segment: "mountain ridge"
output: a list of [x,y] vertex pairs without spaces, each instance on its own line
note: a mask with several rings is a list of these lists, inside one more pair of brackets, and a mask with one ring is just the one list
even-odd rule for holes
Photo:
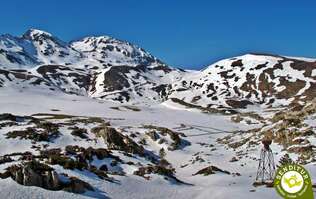
[[[0,36],[0,65],[3,69],[1,82],[4,86],[6,81],[12,81],[9,77],[10,72],[12,77],[22,80],[23,84],[33,78],[37,83],[41,82],[50,89],[58,89],[73,94],[86,95],[90,97],[105,100],[118,101],[122,103],[160,103],[166,101],[170,98],[176,98],[183,102],[208,108],[219,108],[223,107],[236,108],[245,108],[249,105],[277,106],[298,104],[313,99],[316,95],[312,88],[316,86],[316,59],[306,58],[299,58],[259,53],[251,53],[218,61],[199,71],[185,70],[176,69],[167,65],[143,49],[130,43],[107,36],[97,36],[87,37],[69,42],[64,42],[51,34],[47,32],[31,28],[20,37],[15,37],[7,34]],[[31,80],[30,84],[37,85]]]

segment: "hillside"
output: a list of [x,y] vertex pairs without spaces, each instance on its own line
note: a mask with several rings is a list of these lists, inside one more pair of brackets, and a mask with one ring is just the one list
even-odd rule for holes
[[315,118],[316,114],[316,59],[296,58],[283,56],[256,54],[248,54],[219,61],[199,71],[177,69],[168,65],[136,45],[106,36],[87,37],[71,42],[64,42],[57,37],[44,31],[31,29],[20,37],[5,35],[0,36],[0,188],[3,198],[159,198],[207,199],[211,197],[219,199],[234,198],[279,198],[273,188],[265,186],[253,186],[260,156],[261,140],[268,136],[273,142],[271,146],[277,167],[282,164],[281,159],[285,157],[305,166],[315,180],[316,128]]
[[2,35],[0,38],[0,62],[1,72],[0,80],[2,85],[7,84],[12,84],[26,86],[44,86],[44,89],[52,89],[61,90],[69,93],[89,96],[94,98],[125,102],[143,103],[149,101],[158,102],[166,98],[166,91],[171,82],[180,77],[181,71],[171,68],[147,52],[140,48],[129,43],[105,36],[95,37],[87,37],[80,40],[67,43],[44,31],[31,29],[25,33],[22,37],[16,37],[9,35]]
[[223,60],[222,60],[211,65],[199,72],[190,73],[185,75],[180,81],[173,83],[170,98],[177,98],[189,103],[201,105],[205,107],[211,107],[226,106],[234,108],[245,108],[249,105],[263,105],[266,107],[291,106],[308,102],[316,97],[316,60],[300,58],[294,58],[270,55],[250,54]]

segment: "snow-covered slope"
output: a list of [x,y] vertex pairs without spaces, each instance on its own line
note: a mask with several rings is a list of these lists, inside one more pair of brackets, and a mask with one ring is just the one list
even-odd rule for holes
[[159,65],[163,64],[162,62],[144,50],[139,47],[127,42],[119,40],[106,36],[101,36],[99,37],[87,37],[80,40],[71,42],[70,46],[83,54],[85,58],[91,60],[95,60],[97,64],[103,66],[102,68],[106,68],[108,66],[118,65],[119,66],[123,65],[134,66],[142,65],[146,66],[153,65]]
[[93,37],[87,37],[80,40],[69,43],[63,41],[49,33],[41,30],[34,29],[30,29],[21,36],[23,37],[17,37],[6,34],[0,36],[0,55],[1,53],[0,65],[2,66],[14,68],[28,68],[39,64],[46,65],[50,64],[67,65],[72,65],[76,67],[83,68],[103,69],[112,66],[120,66],[124,65],[133,66],[140,66],[138,65],[149,66],[164,65],[162,62],[141,48],[130,43],[112,38],[107,36]]
[[34,78],[38,78],[50,85],[69,93],[89,96],[95,98],[133,104],[138,103],[159,103],[169,99],[174,102],[206,108],[244,108],[249,105],[256,104],[267,106],[295,105],[307,102],[315,97],[316,77],[316,61],[312,59],[268,55],[250,54],[223,60],[213,64],[201,71],[181,71],[170,67],[144,50],[130,43],[106,36],[94,37],[88,37],[68,43],[61,40],[49,33],[39,30],[31,29],[21,37],[6,35],[0,36],[0,69],[5,70],[0,77],[2,86],[5,86],[7,81],[12,82],[9,73],[19,79],[25,79],[25,73]]
[[71,48],[67,43],[60,40],[49,33],[39,30],[31,29],[24,33],[22,37],[15,37],[7,34],[0,37],[0,50],[1,54],[0,65],[5,67],[14,68],[29,68],[41,64],[60,64],[75,63],[79,61],[81,54],[75,50]]
[[[38,30],[29,30],[21,37],[6,35],[0,36],[0,189],[3,198],[159,198],[207,199],[211,197],[220,199],[233,198],[241,199],[248,198],[279,198],[275,190],[264,186],[255,187],[251,185],[255,180],[261,146],[260,141],[268,134],[273,141],[271,147],[274,153],[276,163],[287,154],[290,159],[304,165],[311,173],[315,185],[316,123],[315,103],[316,60],[301,58],[250,54],[220,61],[200,71],[184,71],[171,68],[137,46],[105,36],[84,38],[70,43],[64,42],[49,33]],[[250,103],[258,106],[247,107]]]
[[201,105],[205,107],[211,107],[226,106],[236,108],[243,108],[251,104],[260,104],[276,106],[287,105],[309,101],[316,97],[316,60],[299,58],[291,58],[279,56],[254,54],[247,54],[245,55],[223,60],[213,64],[201,71],[189,73],[183,77],[180,81],[176,82],[172,86],[172,93],[168,98],[177,98],[189,103]]
[[[257,187],[251,186],[255,179],[261,147],[259,143],[262,133],[255,134],[247,130],[262,126],[257,121],[246,124],[246,117],[239,123],[232,122],[229,116],[214,114],[205,114],[198,112],[171,109],[158,105],[149,107],[145,106],[127,106],[112,102],[103,102],[91,99],[84,96],[68,95],[62,92],[24,89],[18,92],[4,87],[0,93],[0,154],[1,158],[0,169],[1,178],[9,166],[18,165],[33,154],[35,160],[40,161],[52,168],[61,176],[65,174],[75,177],[91,185],[94,190],[76,194],[67,192],[62,190],[56,191],[45,189],[38,186],[23,186],[9,177],[0,180],[2,196],[9,199],[14,198],[139,198],[160,198],[207,199],[211,196],[220,199],[234,198],[238,199],[253,198],[263,199],[268,198],[275,199],[279,198],[275,189],[262,186]],[[112,148],[114,144],[106,142],[106,138],[99,137],[96,133],[101,124],[101,129],[109,125],[122,135],[128,140],[132,139],[138,146],[142,146],[150,155],[143,157],[139,155],[124,151],[124,148]],[[50,151],[59,153],[60,158],[83,162],[84,169],[78,169],[65,166],[63,162],[54,162],[38,157],[39,154],[45,154]],[[86,153],[94,149],[105,150],[109,152],[106,158],[101,158],[85,156],[84,161],[76,151],[71,151],[78,146]],[[311,123],[311,130],[306,138],[310,143],[308,153],[315,151],[315,131],[314,113],[311,117],[303,118],[304,122]],[[287,153],[285,145],[279,144],[277,136],[272,145],[277,165],[282,156]],[[230,174],[218,171],[203,175],[195,175],[198,171],[211,165],[230,172]],[[314,185],[316,176],[315,163],[311,162],[304,166],[310,171]],[[158,172],[154,169],[150,170],[143,176],[139,171],[150,166],[160,168]],[[291,152],[290,157],[295,161],[301,159],[299,154]],[[155,162],[149,158],[162,158],[166,161]],[[180,145],[174,145],[176,138],[180,138]],[[165,155],[158,156],[163,147]],[[290,140],[291,147],[298,145]],[[306,140],[297,146],[304,147]],[[178,182],[169,176],[174,177],[183,182]],[[19,116],[6,115],[1,113],[9,113]],[[32,134],[25,137],[26,131]],[[165,170],[161,169],[160,164],[164,165]],[[32,136],[33,133],[44,137]],[[174,151],[170,146],[177,146]],[[35,131],[28,131],[29,127]],[[82,131],[75,131],[78,127]],[[2,158],[7,155],[11,158]],[[261,116],[268,114],[264,112]],[[296,137],[301,136],[295,133]]]
[[[104,99],[131,103],[160,102],[167,97],[167,91],[171,83],[180,77],[182,72],[171,68],[144,50],[130,43],[115,39],[107,36],[93,37],[87,37],[80,40],[69,43],[62,41],[51,34],[41,30],[31,29],[25,33],[22,37],[16,37],[9,35],[2,35],[0,38],[0,67],[3,71],[0,77],[2,86],[11,85],[15,82],[23,81],[24,86],[29,82],[33,85],[37,85],[32,82],[36,78],[46,82],[45,86],[52,86],[56,89],[63,90],[69,93],[90,96],[94,98]],[[32,76],[32,81],[28,81]]]

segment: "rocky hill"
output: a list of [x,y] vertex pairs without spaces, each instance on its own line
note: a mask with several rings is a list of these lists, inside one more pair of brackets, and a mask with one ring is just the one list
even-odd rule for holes
[[316,60],[300,58],[294,58],[270,55],[251,54],[241,56],[223,60],[209,66],[202,71],[186,74],[180,81],[173,83],[171,93],[168,98],[178,98],[188,103],[200,105],[207,107],[220,107],[222,106],[236,108],[245,108],[249,105],[257,104],[269,107],[283,106],[299,104],[307,102],[315,98],[316,94],[315,90],[316,86]]

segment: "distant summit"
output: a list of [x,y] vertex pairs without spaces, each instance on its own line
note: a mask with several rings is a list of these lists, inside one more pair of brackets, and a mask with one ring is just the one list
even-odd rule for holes
[[61,40],[46,31],[31,29],[24,33],[22,37],[16,37],[8,34],[0,36],[0,66],[2,70],[0,77],[2,86],[11,85],[26,87],[35,86],[50,90],[54,89],[63,92],[80,95],[84,95],[94,98],[105,100],[118,101],[122,103],[159,103],[172,100],[173,102],[184,104],[191,107],[210,108],[245,108],[249,105],[259,105],[271,107],[280,106],[292,106],[305,103],[316,97],[315,89],[316,85],[316,63],[314,59],[300,58],[254,53],[222,60],[213,64],[201,71],[185,71],[172,68],[167,65],[143,49],[130,43],[107,36],[87,37],[69,43]]

